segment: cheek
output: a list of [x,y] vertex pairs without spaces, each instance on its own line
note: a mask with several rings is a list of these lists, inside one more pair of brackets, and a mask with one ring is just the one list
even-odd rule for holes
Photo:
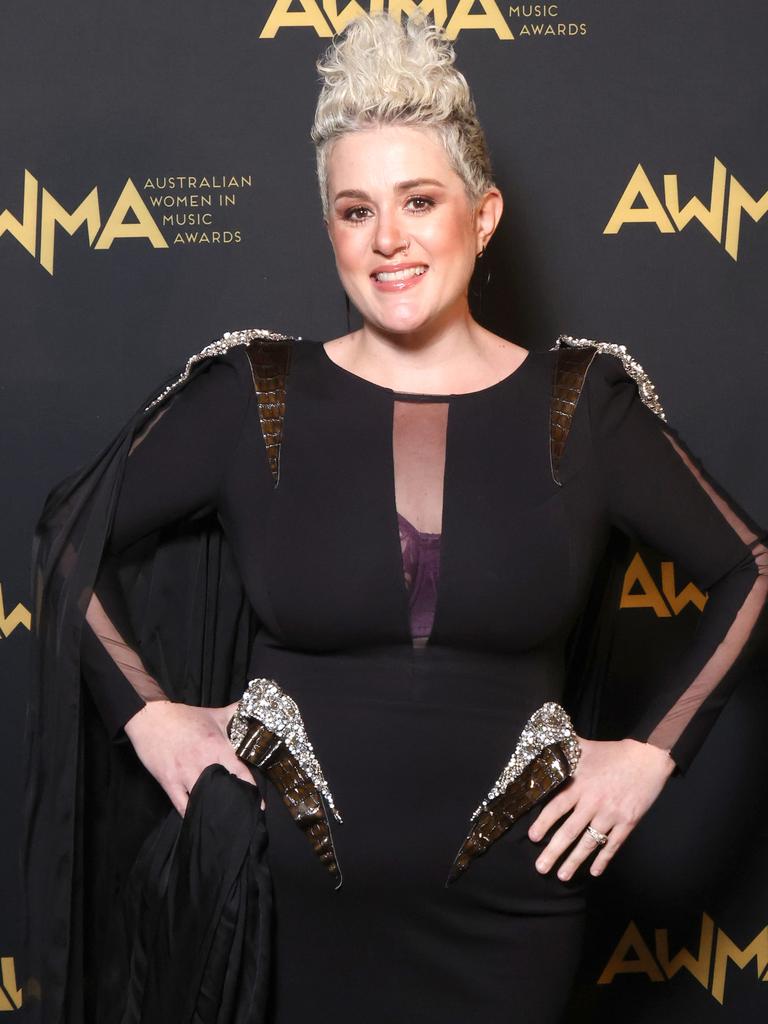
[[361,237],[363,232],[361,228],[334,233],[331,238],[337,265],[340,270],[350,272],[360,265],[360,253],[365,244]]
[[452,265],[459,269],[465,261],[471,259],[474,252],[474,239],[465,220],[451,219],[439,223],[436,221],[425,226],[425,230],[422,237],[425,245],[436,256],[449,258]]

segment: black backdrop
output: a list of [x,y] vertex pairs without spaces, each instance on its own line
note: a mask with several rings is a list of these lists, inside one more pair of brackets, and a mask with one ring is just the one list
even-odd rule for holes
[[[345,331],[344,303],[322,222],[308,133],[318,86],[314,60],[328,42],[335,19],[359,7],[344,0],[211,0],[55,3],[27,0],[4,8],[0,42],[0,273],[3,323],[2,426],[6,510],[0,552],[0,629],[4,712],[0,719],[4,788],[0,934],[0,1011],[15,1009],[20,907],[16,862],[20,798],[20,758],[29,638],[29,548],[33,524],[50,485],[98,452],[153,385],[223,331],[258,326],[324,340]],[[768,13],[760,0],[570,1],[548,5],[446,0],[421,6],[445,13],[487,133],[507,208],[486,258],[492,273],[480,317],[487,326],[529,348],[550,348],[559,332],[625,344],[655,381],[668,417],[711,472],[759,522],[768,523],[768,480],[760,447],[767,427],[766,275],[768,191],[765,48]],[[768,1002],[768,813],[763,752],[768,741],[768,670],[760,664],[746,674],[687,777],[670,784],[594,889],[589,940],[572,1020],[762,1022]],[[648,600],[621,608],[621,638],[604,707],[605,734],[619,730],[627,699],[652,677],[654,660],[670,656],[696,625],[696,600],[672,614],[655,552],[639,552],[652,581],[633,588]],[[382,0],[376,5],[408,16],[419,4]],[[677,572],[677,593],[689,582]]]

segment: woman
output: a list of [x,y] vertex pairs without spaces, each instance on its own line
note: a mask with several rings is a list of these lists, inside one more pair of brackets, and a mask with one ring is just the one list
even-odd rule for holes
[[[230,968],[266,919],[246,917],[244,904],[268,908],[269,888],[257,871],[266,837],[275,913],[267,1019],[276,1024],[307,1020],[445,1022],[560,1019],[571,987],[582,942],[587,877],[602,872],[674,772],[688,767],[735,682],[735,669],[764,631],[768,565],[764,533],[717,487],[669,426],[643,370],[616,346],[570,340],[538,353],[490,333],[470,315],[469,280],[493,235],[504,208],[466,82],[454,68],[452,48],[432,24],[380,16],[354,21],[318,65],[324,80],[313,129],[323,212],[341,283],[362,317],[362,328],[321,344],[256,331],[232,333],[199,354],[140,411],[93,465],[53,491],[36,538],[39,692],[30,712],[28,877],[42,875],[42,834],[59,850],[75,835],[51,888],[30,898],[53,907],[48,989],[57,1007],[46,1019],[148,1020],[112,946],[143,927],[142,957],[150,945],[145,883],[182,886],[175,900],[177,938],[205,921],[244,920],[234,961],[231,928],[206,1005],[195,1019],[239,1020],[247,989]],[[481,856],[456,856],[482,802],[537,711],[565,699],[565,652],[614,525],[670,554],[710,595],[688,654],[658,682],[657,698],[621,742],[580,736],[569,779],[534,812],[520,815]],[[276,775],[252,769],[235,753],[229,727],[247,680],[274,680],[296,703],[307,738],[299,761],[326,800],[308,844]],[[225,767],[193,821],[238,875],[237,904],[203,905],[210,894],[193,855],[178,869],[177,829],[156,822],[191,813],[190,796],[215,763]],[[202,1000],[211,954],[200,960],[190,939],[187,984]],[[170,942],[145,990],[175,992]],[[101,721],[75,693],[78,658]],[[551,428],[553,378],[573,394],[559,393],[561,420]],[[106,875],[96,898],[82,882],[89,871]],[[122,851],[103,869],[105,843]],[[105,987],[97,1003],[81,978]],[[38,824],[45,803],[57,826]]]

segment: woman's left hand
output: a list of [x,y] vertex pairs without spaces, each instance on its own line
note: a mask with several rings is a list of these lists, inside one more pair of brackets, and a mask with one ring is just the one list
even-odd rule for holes
[[[539,841],[563,815],[570,812],[536,859],[536,868],[545,874],[567,848],[575,844],[557,871],[558,878],[567,881],[583,861],[599,849],[590,869],[591,875],[599,875],[633,829],[657,798],[675,767],[675,762],[666,751],[658,747],[629,738],[618,741],[594,741],[577,737],[582,752],[575,771],[566,784],[542,809],[528,831],[529,839]],[[588,824],[609,838],[601,848],[586,830]]]

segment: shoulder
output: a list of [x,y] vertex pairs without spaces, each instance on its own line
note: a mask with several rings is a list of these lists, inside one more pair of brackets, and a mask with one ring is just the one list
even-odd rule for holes
[[249,395],[253,392],[260,374],[273,371],[274,367],[289,363],[293,341],[299,340],[287,335],[260,328],[226,331],[219,337],[188,357],[183,367],[156,393],[145,407],[145,411],[155,408],[180,391],[204,392],[208,391],[221,393],[234,387]]
[[[608,413],[617,406],[640,402],[660,419],[665,420],[666,416],[654,382],[641,364],[624,345],[615,343],[561,335],[553,347],[567,385],[576,386],[579,392],[585,388],[593,415],[601,416]],[[571,373],[576,373],[576,380],[568,379]]]

